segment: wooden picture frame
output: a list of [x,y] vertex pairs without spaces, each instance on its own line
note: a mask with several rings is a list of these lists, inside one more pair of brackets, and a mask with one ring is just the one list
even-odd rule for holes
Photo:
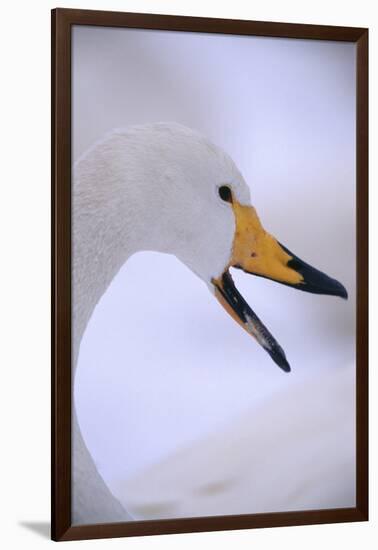
[[[368,517],[368,29],[360,28],[230,20],[174,16],[65,9],[54,9],[52,14],[52,324],[52,537],[55,541],[222,530],[358,521],[366,521]],[[71,30],[73,25],[83,25],[167,30],[286,38],[354,42],[357,46],[356,80],[357,84],[356,170],[357,192],[357,350],[356,361],[357,367],[356,390],[357,416],[356,459],[357,469],[356,508],[350,508],[224,516],[155,520],[73,526],[71,522]]]

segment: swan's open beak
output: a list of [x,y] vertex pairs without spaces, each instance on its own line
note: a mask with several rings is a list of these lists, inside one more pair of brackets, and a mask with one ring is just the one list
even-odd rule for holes
[[[309,265],[301,260],[281,244],[271,235],[264,230],[254,208],[250,206],[241,205],[233,197],[232,204],[236,223],[232,257],[228,267],[233,267],[241,269],[245,272],[273,280],[300,290],[313,293],[331,295],[347,298],[347,291],[341,283]],[[227,268],[220,278],[213,280],[216,296],[220,302],[230,314],[244,329],[256,339],[269,354],[275,363],[286,372],[290,372],[290,366],[286,358],[284,351],[237,290]]]

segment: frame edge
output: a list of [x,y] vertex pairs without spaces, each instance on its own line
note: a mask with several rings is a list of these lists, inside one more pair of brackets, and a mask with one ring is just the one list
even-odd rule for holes
[[51,279],[51,398],[52,402],[51,415],[51,538],[56,541],[61,540],[70,527],[71,521],[71,363],[71,334],[70,327],[71,305],[71,209],[70,176],[71,155],[70,148],[70,98],[71,94],[70,77],[70,27],[64,10],[58,9],[51,11],[51,175]]
[[[51,471],[51,538],[55,541],[211,531],[358,521],[368,521],[368,291],[368,29],[280,23],[272,23],[162,15],[142,14],[57,8],[51,11],[51,198],[52,255],[51,259],[52,295],[51,315],[52,319],[52,352]],[[71,103],[70,51],[71,43],[70,31],[73,24],[102,25],[100,18],[105,18],[110,26],[162,29],[168,25],[170,30],[192,31],[203,32],[265,36],[283,36],[283,28],[288,28],[286,37],[295,38],[346,40],[357,44],[357,64],[356,69],[357,91],[356,125],[357,225],[357,370],[356,404],[357,414],[357,483],[356,508],[232,516],[206,517],[124,523],[97,524],[78,526],[71,526],[71,373],[67,366],[71,364],[70,320],[71,310],[71,290],[70,286],[71,266],[70,243],[71,234],[70,189],[71,152],[70,145]],[[110,22],[117,17],[123,20],[117,25]],[[314,37],[316,30],[322,29],[322,36]],[[242,31],[231,30],[240,25]],[[332,33],[338,38],[329,38]]]
[[369,32],[366,28],[361,34],[356,44],[357,49],[356,56],[356,152],[356,209],[357,249],[356,253],[357,265],[357,306],[356,317],[357,327],[356,350],[356,411],[357,419],[356,448],[357,476],[356,505],[366,522],[369,517],[369,454],[368,435],[369,425],[368,418],[369,406],[368,401],[369,397],[368,384],[369,372],[368,329],[369,325],[368,292],[369,277],[368,272],[368,249],[369,245],[368,222],[369,211],[368,204],[368,163],[369,159],[368,142],[368,128],[369,124],[368,115],[369,84],[368,77],[368,42]]

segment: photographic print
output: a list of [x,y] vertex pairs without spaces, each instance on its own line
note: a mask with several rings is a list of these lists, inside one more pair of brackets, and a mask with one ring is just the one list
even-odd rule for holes
[[259,526],[252,518],[267,517],[266,525],[304,523],[363,519],[363,474],[357,460],[363,440],[357,434],[358,369],[367,369],[366,363],[358,365],[358,307],[364,306],[364,294],[358,299],[358,240],[358,173],[358,108],[358,30],[347,39],[333,38],[330,26],[321,40],[302,33],[252,32],[241,24],[240,31],[205,30],[207,20],[180,18],[184,29],[161,16],[150,16],[149,24],[121,13],[118,26],[100,12],[58,10],[69,27],[69,116],[63,129],[70,145],[62,162],[68,175],[66,234],[67,334],[64,406],[69,420],[64,442],[70,447],[64,467],[70,481],[61,536],[70,526],[73,538]]

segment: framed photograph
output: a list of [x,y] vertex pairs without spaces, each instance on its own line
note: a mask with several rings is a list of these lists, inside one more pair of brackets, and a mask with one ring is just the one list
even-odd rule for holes
[[65,540],[356,521],[368,519],[368,238],[368,29],[141,14],[57,9],[52,14],[52,539]]

